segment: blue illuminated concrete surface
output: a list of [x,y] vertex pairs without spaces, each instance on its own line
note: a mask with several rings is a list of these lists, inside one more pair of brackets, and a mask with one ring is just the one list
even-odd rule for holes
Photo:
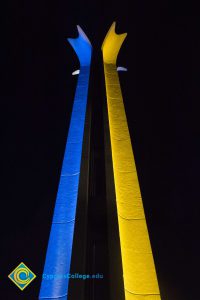
[[68,40],[79,58],[80,66],[80,74],[78,75],[78,79],[71,119],[63,162],[58,190],[51,229],[43,274],[58,276],[60,277],[53,280],[49,280],[44,278],[42,280],[39,297],[39,299],[53,299],[66,300],[67,298],[69,280],[66,275],[70,272],[70,268],[76,212],[81,161],[82,148],[84,129],[87,101],[88,87],[89,81],[92,47],[87,37],[81,28],[77,26],[79,36],[74,39],[70,38]]

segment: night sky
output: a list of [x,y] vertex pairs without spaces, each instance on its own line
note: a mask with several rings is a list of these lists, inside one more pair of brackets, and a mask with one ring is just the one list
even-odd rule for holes
[[[2,27],[0,54],[2,76],[0,93],[1,173],[1,192],[0,229],[1,233],[0,262],[0,299],[27,300],[37,299],[40,285],[59,177],[76,85],[77,77],[70,74],[79,67],[78,59],[66,39],[77,35],[76,25],[79,24],[87,34],[93,46],[92,73],[100,79],[89,86],[92,103],[103,102],[105,92],[101,45],[108,30],[113,21],[117,22],[117,33],[127,32],[128,36],[121,49],[117,64],[128,68],[128,72],[120,74],[121,85],[138,173],[149,232],[155,261],[162,300],[197,300],[199,296],[199,255],[200,251],[199,232],[200,199],[199,194],[200,144],[200,105],[200,31],[199,10],[191,5],[187,6],[182,3],[173,4],[166,1],[110,1],[33,1],[6,1]],[[22,260],[38,277],[22,292],[6,277]]]

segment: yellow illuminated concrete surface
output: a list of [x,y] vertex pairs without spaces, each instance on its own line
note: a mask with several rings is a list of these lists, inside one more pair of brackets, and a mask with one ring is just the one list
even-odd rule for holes
[[104,40],[102,47],[106,88],[108,114],[112,154],[114,177],[116,198],[118,219],[120,240],[122,259],[123,274],[126,300],[161,300],[160,295],[155,267],[148,233],[137,174],[131,142],[127,122],[117,69],[116,62],[118,53],[127,34],[115,34],[115,23],[113,23]]

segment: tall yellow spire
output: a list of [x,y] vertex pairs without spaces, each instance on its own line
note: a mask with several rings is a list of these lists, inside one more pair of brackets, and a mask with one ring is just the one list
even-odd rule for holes
[[110,28],[106,36],[102,45],[105,79],[106,86],[107,102],[109,125],[112,153],[115,189],[119,230],[122,259],[123,276],[124,280],[125,296],[125,300],[161,300],[160,295],[151,247],[145,217],[138,179],[134,157],[127,122],[116,64],[117,57],[122,44],[127,34],[116,34],[115,29],[115,21]]

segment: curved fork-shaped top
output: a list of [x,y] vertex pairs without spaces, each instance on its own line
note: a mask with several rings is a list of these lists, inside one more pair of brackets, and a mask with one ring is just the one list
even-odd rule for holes
[[73,48],[77,55],[81,66],[88,66],[90,65],[92,49],[92,46],[88,38],[84,32],[78,24],[77,27],[79,35],[77,38],[69,38],[67,39]]
[[116,64],[117,57],[122,44],[125,39],[127,35],[127,33],[120,34],[116,34],[115,30],[116,24],[116,22],[113,22],[103,42],[102,47],[103,57],[104,63],[112,64]]

